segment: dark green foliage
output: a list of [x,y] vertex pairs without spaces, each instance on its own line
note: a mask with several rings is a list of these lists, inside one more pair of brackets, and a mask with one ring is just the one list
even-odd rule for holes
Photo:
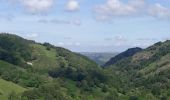
[[117,92],[112,90],[108,92],[110,93],[105,97],[105,100],[121,100],[119,97]]
[[162,96],[160,100],[168,100],[167,97],[163,96],[163,98]]
[[46,50],[52,50],[50,49],[54,46],[48,43],[45,43],[42,45],[46,47]]
[[23,86],[30,87],[38,87],[42,84],[43,84],[45,79],[43,79],[40,75],[32,73],[27,73],[29,72],[24,71],[16,66],[8,64],[4,62],[0,61],[1,66],[0,67],[0,77],[4,79],[4,80],[11,81],[15,83],[19,84]]
[[137,96],[130,96],[129,100],[139,100]]
[[137,47],[136,48],[132,48],[127,50],[128,51],[123,52],[112,58],[107,62],[103,65],[105,66],[109,66],[116,63],[121,60],[128,57],[132,56],[137,53],[141,51],[142,51],[142,49]]
[[34,90],[27,91],[22,94],[22,98],[26,98],[26,100],[35,100],[39,98],[40,98],[41,94],[40,93],[37,89],[32,89]]
[[[108,79],[108,76],[106,75],[100,70],[99,69],[91,70],[77,69],[73,67],[59,67],[61,68],[54,69],[50,71],[49,70],[49,75],[55,78],[57,78],[61,77],[66,78],[71,80],[76,81],[78,87],[84,88],[83,89],[88,91],[89,90],[96,86],[98,86],[102,83],[107,83]],[[107,90],[107,88],[105,85],[102,87],[104,92],[108,91]]]
[[0,34],[0,60],[3,60],[13,64],[18,65],[24,66],[25,61],[31,60],[32,56],[31,54],[31,50],[29,46],[29,42],[31,41],[28,41],[20,37],[13,35],[7,34],[3,33],[5,34]]
[[107,85],[103,85],[105,86],[102,86],[102,92],[107,92],[108,90],[108,89]]

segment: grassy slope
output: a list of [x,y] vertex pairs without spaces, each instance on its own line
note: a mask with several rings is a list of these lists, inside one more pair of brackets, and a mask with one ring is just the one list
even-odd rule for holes
[[24,92],[26,89],[18,85],[8,81],[6,81],[2,79],[0,79],[0,100],[7,100],[8,99],[8,95],[13,92],[18,93],[16,94]]
[[[56,56],[58,52],[58,48],[56,51],[54,48],[52,48],[49,50],[47,50],[45,46],[37,44],[31,44],[31,46],[33,49],[33,55],[36,56],[36,60],[31,61],[33,64],[33,68],[34,68],[39,71],[43,72],[48,70],[52,68],[59,67],[59,65],[60,61],[57,59],[61,58],[61,56]],[[76,66],[74,67],[81,67],[87,68],[92,66],[90,65],[90,64],[94,65],[91,67],[96,66],[94,68],[96,68],[97,67],[95,63],[89,60],[87,57],[83,56],[82,56],[78,54],[73,53],[64,49],[61,51],[65,51],[64,52],[69,54],[66,55],[70,55],[71,59],[71,61],[66,59],[63,57],[62,57],[65,62],[69,63],[70,61],[75,62],[76,60]],[[72,91],[72,93],[76,93],[76,95],[80,95],[84,96],[86,94],[81,94],[81,93],[80,89],[75,86],[76,83],[73,81],[67,80],[68,84],[66,84],[67,89],[70,91]],[[97,98],[98,100],[102,100],[105,98],[100,98],[108,95],[107,92],[105,95],[103,92],[102,93],[100,89],[96,89],[95,92],[96,93],[90,93],[92,94],[87,93],[87,95],[90,95],[83,98],[88,98],[90,100],[94,100],[91,98]],[[97,97],[92,97],[92,95],[94,95]],[[82,66],[81,65],[82,63]]]
[[170,54],[167,55],[162,57],[159,61],[151,63],[149,66],[144,68],[139,71],[139,73],[144,74],[142,75],[148,76],[160,73],[160,72],[165,71],[169,69],[170,69],[170,64],[169,60],[170,58]]
[[54,67],[58,66],[56,55],[56,53],[54,49],[52,49],[49,51],[45,49],[47,48],[41,45],[36,44],[32,44],[31,47],[33,48],[33,52],[32,52],[33,54],[36,58],[36,60],[30,61],[33,63],[33,67],[38,70],[40,71],[44,71],[48,69],[49,70],[50,68],[54,68]]
[[11,68],[21,70],[26,70],[20,67],[9,63],[4,61],[0,60],[0,65],[1,69],[6,69],[10,70]]
[[[153,76],[155,74],[160,74],[158,73],[163,72],[170,69],[170,60],[169,62],[170,57],[170,53],[166,53],[168,54],[162,55],[159,57],[161,58],[155,57],[158,59],[154,61],[152,61],[146,66],[142,66],[144,67],[137,71],[141,74],[148,77],[149,76]],[[136,54],[136,55],[132,57],[132,62],[140,62],[141,58],[145,58],[143,60],[152,58],[154,54],[158,54],[156,55],[160,54],[161,51],[162,53],[163,49],[164,49],[168,51],[169,51],[170,42],[168,41],[165,42],[159,45],[156,45],[156,44],[148,48],[144,51],[142,53]],[[137,57],[138,56],[140,57]]]
[[[36,60],[29,61],[33,64],[33,68],[39,72],[45,73],[51,69],[58,67],[60,67],[60,63],[63,62],[65,62],[67,66],[81,67],[86,69],[86,68],[90,67],[88,68],[96,68],[97,66],[97,64],[87,58],[87,57],[74,53],[63,48],[58,47],[56,48],[51,47],[50,50],[47,50],[47,47],[44,46],[39,44],[30,44],[30,45],[32,49],[32,53],[36,58]],[[62,52],[66,55],[60,55],[60,54]]]

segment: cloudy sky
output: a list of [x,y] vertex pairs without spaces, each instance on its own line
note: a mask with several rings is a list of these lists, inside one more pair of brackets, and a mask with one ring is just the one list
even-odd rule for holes
[[25,38],[35,40],[39,42],[48,42],[52,44],[57,46],[61,46],[69,49],[73,51],[83,52],[87,51],[100,52],[107,52],[122,51],[128,48],[137,46],[144,48],[154,43],[159,41],[163,41],[170,38],[170,0],[0,0],[0,32],[8,32],[19,35]]

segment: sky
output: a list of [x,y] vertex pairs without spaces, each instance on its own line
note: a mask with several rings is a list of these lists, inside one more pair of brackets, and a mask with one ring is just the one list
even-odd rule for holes
[[21,36],[27,39],[34,40],[41,43],[48,42],[56,46],[63,47],[75,52],[120,52],[133,47],[140,47],[145,48],[155,43],[160,41],[164,41],[170,38],[170,0],[0,0],[0,32],[7,32]]

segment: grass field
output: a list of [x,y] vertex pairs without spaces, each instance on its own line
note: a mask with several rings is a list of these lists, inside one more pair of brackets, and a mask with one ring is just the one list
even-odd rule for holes
[[16,94],[21,93],[26,90],[26,89],[18,85],[8,81],[6,81],[0,78],[0,100],[8,100],[8,95],[13,92],[18,93]]
[[37,59],[33,61],[32,61],[34,69],[38,70],[40,73],[41,69],[42,71],[46,70],[44,71],[51,69],[49,68],[53,68],[57,66],[58,65],[57,62],[56,55],[56,51],[54,49],[48,50],[46,50],[46,48],[44,46],[35,44],[33,45],[31,45],[33,49],[33,55],[35,55]]

